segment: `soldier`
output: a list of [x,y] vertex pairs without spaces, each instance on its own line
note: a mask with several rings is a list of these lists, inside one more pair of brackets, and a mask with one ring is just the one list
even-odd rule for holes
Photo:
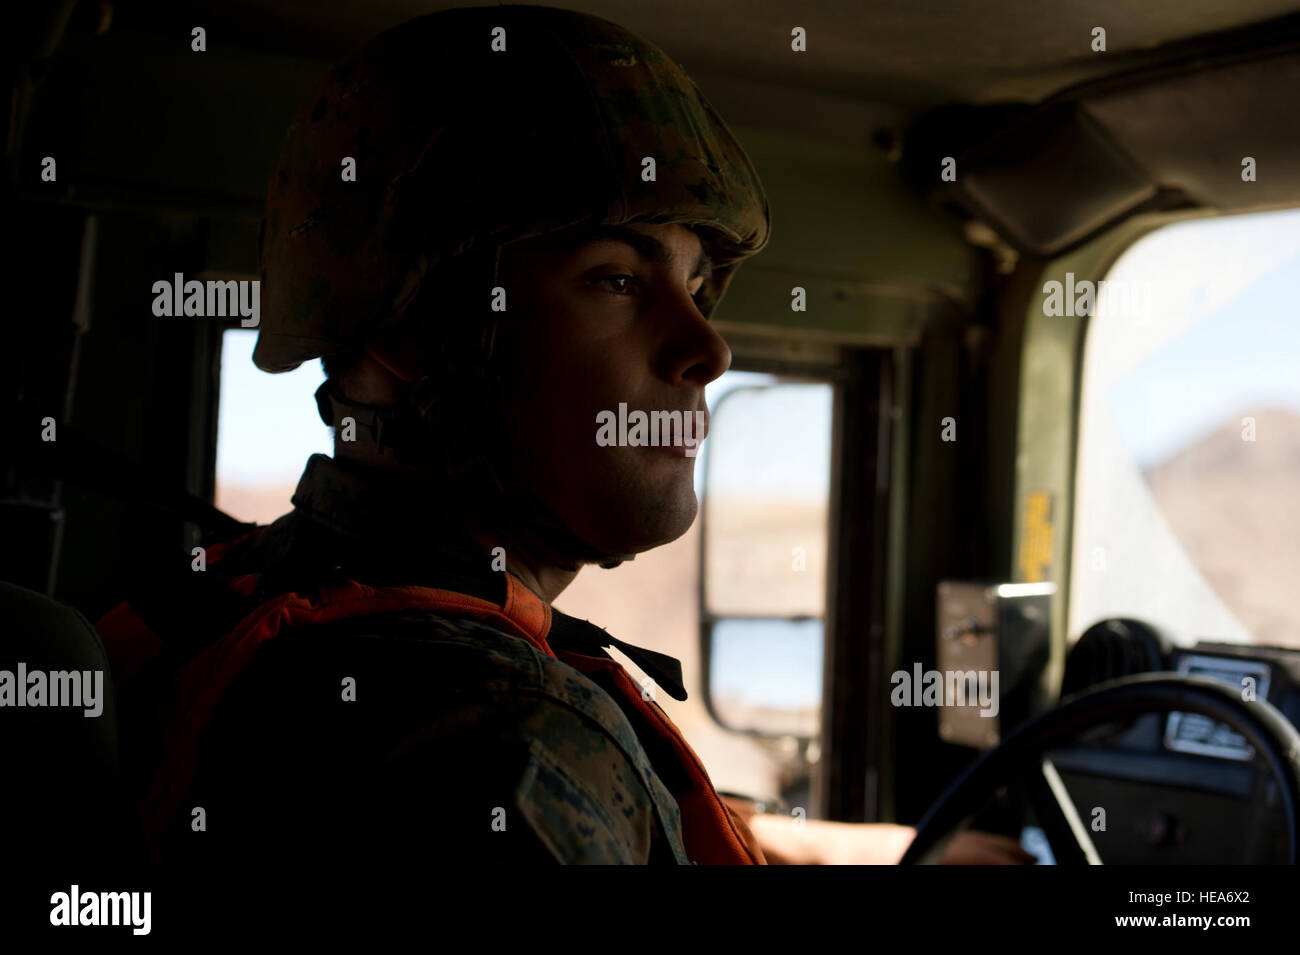
[[[585,564],[610,567],[685,533],[697,511],[686,446],[604,447],[595,440],[598,414],[619,408],[690,413],[704,410],[704,386],[727,370],[731,352],[708,320],[740,263],[768,242],[769,208],[754,166],[694,84],[661,50],[609,22],[553,8],[504,6],[443,11],[385,32],[332,71],[291,125],[270,179],[261,246],[263,316],[254,362],[275,373],[321,357],[328,377],[316,397],[322,418],[336,429],[336,457],[312,456],[297,488],[292,513],[231,543],[207,548],[206,569],[111,614],[99,625],[132,708],[122,717],[137,739],[160,738],[160,748],[135,752],[145,826],[155,858],[221,863],[240,860],[497,861],[762,864],[765,851],[666,716],[603,648],[617,645],[673,697],[685,699],[677,660],[626,644],[549,606]],[[808,859],[773,838],[777,856]]]

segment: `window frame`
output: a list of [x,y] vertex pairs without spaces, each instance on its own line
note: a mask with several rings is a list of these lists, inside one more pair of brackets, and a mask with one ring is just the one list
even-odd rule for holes
[[[875,821],[880,818],[891,767],[888,694],[869,690],[886,686],[899,639],[899,599],[889,577],[890,546],[900,540],[893,490],[901,460],[899,438],[906,435],[906,424],[896,412],[899,350],[877,347],[834,347],[827,358],[812,362],[743,354],[732,363],[735,370],[773,374],[790,381],[828,384],[832,389],[830,485],[828,506],[826,594],[823,627],[821,720],[817,741],[819,757],[812,770],[810,816],[849,821]],[[704,702],[710,717],[725,731],[760,739],[773,738],[756,730],[732,728],[720,719],[711,699],[712,631],[719,619],[736,619],[740,614],[711,614],[705,602],[706,533],[701,526],[697,599]],[[707,483],[701,501],[701,522],[707,521]],[[800,740],[805,754],[809,740]]]

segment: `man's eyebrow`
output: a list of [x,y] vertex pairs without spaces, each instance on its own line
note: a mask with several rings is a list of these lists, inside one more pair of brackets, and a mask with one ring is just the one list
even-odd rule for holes
[[[673,257],[668,247],[656,238],[633,229],[617,225],[592,226],[577,233],[564,245],[571,250],[590,242],[601,241],[617,241],[629,245],[641,256],[657,266],[670,266]],[[707,280],[713,271],[713,260],[702,247],[689,278],[702,277]]]

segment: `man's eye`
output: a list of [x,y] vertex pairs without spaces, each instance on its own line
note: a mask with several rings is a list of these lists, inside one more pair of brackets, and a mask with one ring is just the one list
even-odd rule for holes
[[[642,285],[642,281],[637,276],[629,274],[614,274],[593,279],[594,284],[606,286],[619,295],[635,294],[636,290]],[[707,317],[711,309],[708,296],[707,286],[703,282],[691,296]]]
[[638,283],[637,277],[629,274],[618,274],[616,275],[605,276],[595,280],[597,284],[604,283],[611,283],[610,287],[614,290],[616,294],[628,294],[631,290],[632,283]]
[[692,295],[692,299],[700,310],[701,314],[707,319],[711,317],[713,311],[714,305],[710,297],[707,285],[702,283],[699,289]]

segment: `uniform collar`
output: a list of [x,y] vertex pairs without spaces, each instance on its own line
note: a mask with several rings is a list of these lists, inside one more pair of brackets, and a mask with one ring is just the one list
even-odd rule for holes
[[[341,540],[339,573],[372,584],[408,584],[454,590],[503,605],[508,591],[502,571],[493,571],[490,554],[484,554],[480,544],[468,536],[446,510],[434,506],[443,497],[432,483],[359,466],[318,454],[310,456],[293,497],[296,517],[326,529]],[[601,648],[613,646],[622,652],[676,700],[686,701],[680,661],[673,657],[619,640],[600,627],[552,609],[552,625],[546,640],[553,646],[591,655],[607,656]]]

